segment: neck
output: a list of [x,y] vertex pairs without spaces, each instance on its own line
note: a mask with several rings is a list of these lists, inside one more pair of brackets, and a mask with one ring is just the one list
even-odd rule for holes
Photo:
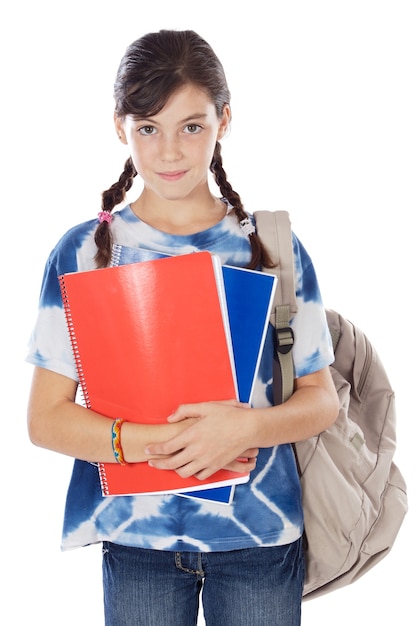
[[202,197],[191,199],[171,200],[165,201],[144,190],[137,200],[131,204],[132,211],[143,221],[157,229],[172,234],[191,234],[208,229],[223,219],[227,211],[227,207],[224,202],[214,196],[209,192]]

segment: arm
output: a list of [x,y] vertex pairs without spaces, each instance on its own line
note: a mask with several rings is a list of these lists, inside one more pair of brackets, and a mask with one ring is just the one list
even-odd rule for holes
[[[33,376],[28,409],[28,428],[31,441],[36,445],[49,449],[83,460],[97,462],[115,462],[111,439],[111,427],[113,420],[75,403],[77,387],[76,381],[47,369],[35,367]],[[123,424],[121,433],[123,450],[126,461],[131,462],[147,461],[150,457],[144,453],[144,448],[149,441],[157,442],[164,441],[177,435],[196,420],[186,421],[163,425],[132,424],[127,422]]]
[[163,443],[155,443],[146,447],[149,455],[161,454],[170,455],[169,458],[152,460],[150,465],[163,469],[175,469],[182,476],[197,475],[204,480],[221,467],[234,468],[234,460],[247,448],[261,448],[299,441],[310,437],[328,428],[335,420],[338,414],[339,404],[338,397],[328,367],[319,371],[297,379],[293,396],[282,405],[265,408],[248,409],[222,403],[205,403],[194,405],[182,405],[170,419],[172,423],[190,416],[200,418],[189,429],[170,440]]

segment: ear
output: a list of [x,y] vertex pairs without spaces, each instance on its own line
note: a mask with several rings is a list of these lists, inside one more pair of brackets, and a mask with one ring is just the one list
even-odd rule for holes
[[217,135],[217,140],[219,140],[223,138],[227,131],[229,127],[231,119],[231,112],[230,105],[226,104],[223,109],[222,116],[220,120],[220,124]]
[[126,145],[127,141],[124,128],[124,120],[118,116],[115,112],[114,115],[114,122],[116,130],[118,137],[122,143]]

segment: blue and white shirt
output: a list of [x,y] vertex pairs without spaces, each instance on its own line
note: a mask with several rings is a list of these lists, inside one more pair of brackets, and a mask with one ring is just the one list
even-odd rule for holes
[[[236,486],[232,504],[225,504],[170,494],[102,497],[97,466],[76,459],[67,495],[63,529],[62,548],[69,549],[107,540],[128,546],[177,551],[223,551],[254,547],[286,544],[297,540],[303,532],[303,520],[300,485],[291,445],[281,445],[260,450],[256,468],[251,474],[249,482]],[[77,374],[66,324],[58,278],[63,273],[94,269],[95,242],[94,235],[98,223],[96,219],[77,225],[65,234],[51,253],[46,265],[41,290],[38,318],[30,342],[27,361],[77,380]],[[250,244],[231,209],[219,223],[199,233],[187,235],[174,235],[162,232],[143,222],[127,207],[113,213],[111,228],[114,244],[157,251],[171,256],[204,250],[218,254],[223,264],[245,267],[251,258]],[[294,358],[295,376],[300,377],[322,369],[333,361],[333,351],[315,272],[310,258],[298,239],[293,235],[298,311],[291,323],[295,334]],[[252,399],[253,407],[266,407],[272,405],[273,330],[270,325]]]

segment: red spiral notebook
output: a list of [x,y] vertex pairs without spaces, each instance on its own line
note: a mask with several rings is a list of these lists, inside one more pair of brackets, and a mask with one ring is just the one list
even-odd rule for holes
[[[85,405],[106,416],[141,423],[166,423],[166,419],[180,404],[233,398],[237,397],[236,384],[221,266],[218,258],[207,251],[96,270],[65,274],[59,277],[65,313]],[[145,462],[121,466],[115,463],[99,463],[99,470],[103,495],[126,495],[138,493],[185,492],[208,487],[242,483],[248,480],[248,475],[222,470],[203,482],[193,477],[183,479],[175,471],[154,469]]]

